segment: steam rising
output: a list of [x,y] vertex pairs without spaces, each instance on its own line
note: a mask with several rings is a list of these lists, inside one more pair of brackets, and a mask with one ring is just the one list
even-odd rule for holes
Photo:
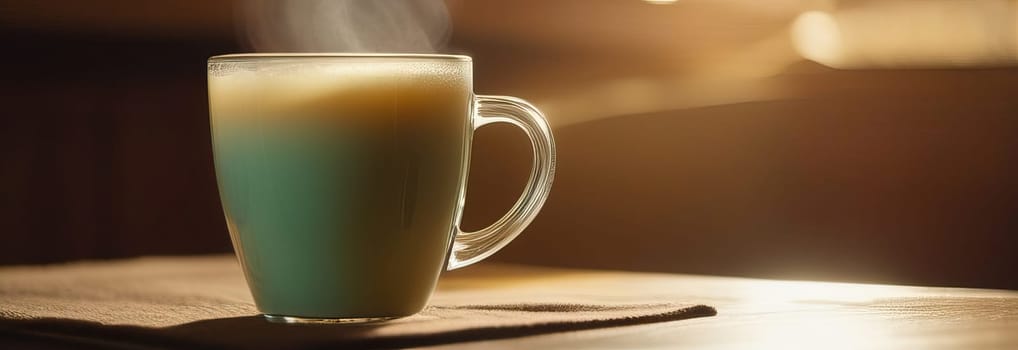
[[405,53],[431,53],[441,51],[448,38],[451,27],[448,13],[443,0],[248,0],[243,3],[241,23],[246,36],[255,51],[264,52],[382,52]]

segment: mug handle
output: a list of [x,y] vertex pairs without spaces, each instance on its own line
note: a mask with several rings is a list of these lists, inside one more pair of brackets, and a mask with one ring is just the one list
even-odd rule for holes
[[547,199],[554,177],[556,158],[554,139],[545,118],[541,112],[526,101],[514,97],[477,95],[474,102],[476,110],[472,117],[474,131],[486,125],[496,123],[507,123],[521,128],[530,139],[533,150],[533,164],[529,179],[524,192],[509,211],[497,221],[484,229],[472,232],[464,232],[458,225],[453,229],[455,233],[447,265],[447,270],[453,270],[473,264],[493,254],[505,246],[522,232],[533,220]]

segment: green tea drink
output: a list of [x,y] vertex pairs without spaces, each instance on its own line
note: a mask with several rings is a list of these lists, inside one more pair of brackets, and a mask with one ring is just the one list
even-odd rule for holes
[[453,60],[420,60],[404,57],[385,59],[362,60],[346,58],[340,63],[324,58],[310,62],[227,60],[210,63],[209,85],[211,122],[217,178],[232,240],[259,310],[267,314],[306,317],[353,317],[408,316],[423,309],[446,259],[456,215],[469,138],[472,93],[470,63]]

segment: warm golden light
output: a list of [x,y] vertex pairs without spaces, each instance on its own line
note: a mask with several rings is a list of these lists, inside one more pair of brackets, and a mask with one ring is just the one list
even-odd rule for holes
[[901,288],[894,286],[845,283],[796,281],[761,281],[748,286],[741,293],[744,298],[756,304],[766,305],[819,300],[849,303],[869,302],[877,299],[901,295]]
[[801,14],[794,22],[792,28],[793,42],[797,51],[805,58],[830,66],[837,66],[842,58],[841,36],[837,23],[829,13],[815,11],[811,11]]
[[871,2],[831,12],[807,11],[798,16],[790,30],[795,49],[804,58],[829,66],[839,68],[902,67],[973,67],[1018,64],[1018,29],[1014,24],[1018,16],[1018,6],[1013,1],[1003,0],[968,1],[930,0],[926,1],[891,1]]
[[[754,349],[869,349],[895,338],[895,333],[902,331],[894,328],[892,320],[873,314],[856,314],[839,312],[843,308],[849,308],[893,299],[914,292],[907,287],[883,285],[798,281],[757,280],[752,283],[746,283],[735,293],[743,302],[740,312],[763,315],[780,314],[784,316],[769,322],[762,322],[751,327],[736,327],[730,335],[738,339],[754,339]],[[729,346],[720,346],[723,350]]]
[[[846,315],[839,317],[832,317],[823,313],[809,312],[800,314],[796,317],[787,317],[778,322],[756,325],[759,327],[742,327],[729,335],[737,339],[753,339],[753,349],[759,349],[870,349],[887,344],[895,338],[895,325],[892,321],[876,322],[871,317]],[[741,348],[743,344],[731,347],[721,346],[717,348]]]
[[663,4],[671,4],[677,2],[677,0],[643,0],[646,2],[652,4],[662,5]]

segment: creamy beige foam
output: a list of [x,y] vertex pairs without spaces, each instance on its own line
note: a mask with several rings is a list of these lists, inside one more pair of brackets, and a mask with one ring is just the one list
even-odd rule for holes
[[404,59],[376,60],[353,58],[334,58],[282,60],[223,61],[210,63],[208,81],[212,115],[216,118],[243,118],[264,117],[291,118],[302,113],[277,113],[283,111],[313,113],[317,110],[335,110],[337,104],[350,103],[365,99],[369,100],[383,96],[397,98],[401,94],[409,98],[413,96],[420,98],[430,92],[442,95],[470,93],[472,79],[469,61]]

